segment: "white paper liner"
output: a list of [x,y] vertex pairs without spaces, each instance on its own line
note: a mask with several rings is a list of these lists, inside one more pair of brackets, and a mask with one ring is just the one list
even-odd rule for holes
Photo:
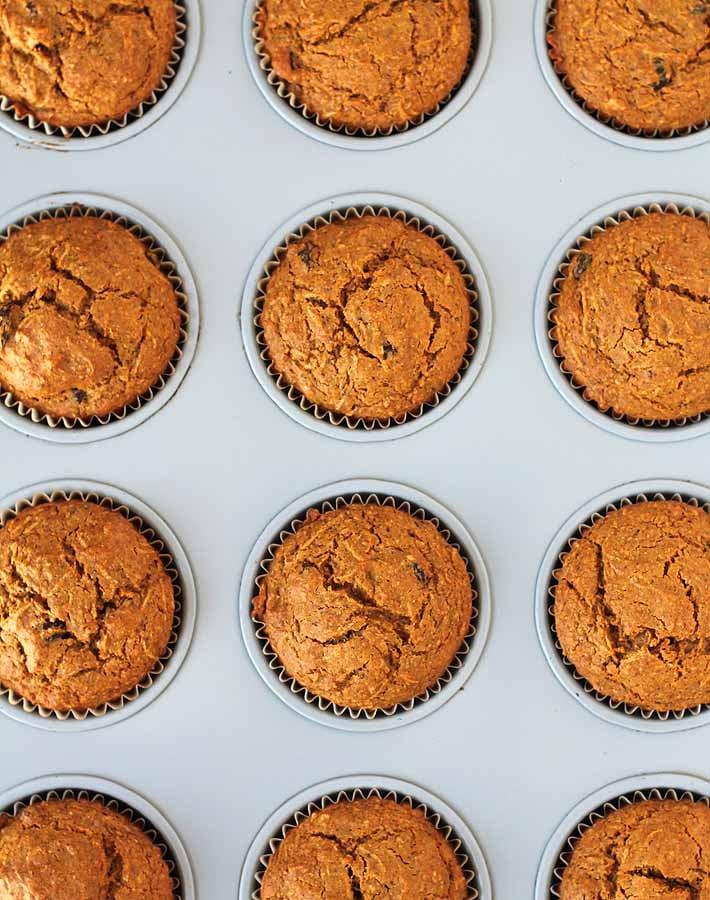
[[49,800],[84,800],[99,803],[106,808],[118,813],[142,831],[158,849],[168,869],[172,884],[174,900],[182,900],[183,896],[179,868],[173,855],[165,840],[152,823],[130,806],[107,795],[83,789],[66,788],[60,791],[52,789],[34,793],[29,796],[15,802],[9,807],[0,811],[0,821],[5,817],[11,818],[18,815],[22,810],[37,803]]
[[190,324],[186,293],[176,265],[154,237],[141,226],[122,216],[106,210],[76,203],[52,209],[45,209],[35,214],[26,216],[20,221],[11,225],[0,233],[0,246],[12,235],[30,225],[53,218],[94,217],[112,222],[123,227],[146,247],[151,261],[168,279],[176,295],[180,318],[180,327],[176,348],[165,370],[149,388],[128,404],[104,416],[92,416],[88,418],[58,417],[51,416],[27,405],[15,397],[11,391],[4,391],[0,383],[0,403],[20,416],[53,429],[61,426],[65,429],[98,427],[113,421],[121,421],[151,400],[167,384],[184,352]]
[[615,711],[621,711],[631,717],[666,721],[670,718],[680,720],[689,717],[695,717],[710,709],[710,703],[682,709],[661,711],[645,709],[640,706],[613,700],[608,696],[598,691],[577,672],[573,664],[565,656],[557,636],[554,611],[555,590],[564,560],[575,543],[588,532],[591,527],[610,513],[635,504],[656,501],[671,501],[684,502],[691,506],[702,508],[710,514],[710,503],[705,503],[696,497],[672,493],[655,492],[650,495],[641,492],[633,497],[623,497],[614,503],[610,503],[587,518],[567,541],[566,548],[558,554],[559,565],[550,573],[548,591],[552,603],[547,607],[548,626],[553,636],[554,646],[561,661],[586,693]]
[[157,553],[172,583],[174,598],[174,610],[172,628],[165,650],[145,677],[133,688],[116,699],[96,707],[63,711],[54,710],[31,702],[12,690],[5,687],[0,683],[0,696],[12,705],[20,707],[27,713],[34,713],[44,719],[53,718],[63,721],[70,719],[83,721],[90,716],[98,718],[110,712],[119,710],[140,696],[142,692],[151,687],[164,670],[173,653],[179,639],[182,621],[182,606],[181,601],[182,587],[180,574],[173,558],[161,537],[136,514],[123,504],[116,502],[107,496],[92,492],[56,490],[50,493],[40,492],[18,502],[12,507],[0,511],[0,528],[25,509],[56,501],[73,500],[87,501],[117,512],[127,519],[149,543]]
[[342,801],[364,800],[374,797],[384,800],[392,800],[398,803],[423,812],[426,818],[443,836],[452,848],[466,880],[468,890],[466,900],[476,900],[480,895],[477,876],[471,861],[463,849],[463,843],[456,835],[452,827],[447,824],[440,814],[433,812],[423,803],[406,794],[401,794],[393,790],[385,791],[375,788],[356,788],[347,790],[337,790],[323,796],[319,800],[309,802],[303,809],[296,812],[268,842],[268,851],[259,857],[260,869],[254,874],[254,879],[258,886],[251,894],[252,900],[261,900],[261,884],[270,860],[289,832],[312,814]]
[[[257,295],[254,301],[255,313],[253,319],[257,346],[260,350],[260,357],[275,384],[289,399],[318,420],[327,419],[331,424],[353,430],[372,431],[376,429],[385,429],[418,419],[428,411],[435,408],[448,397],[460,382],[474,357],[479,336],[477,325],[480,317],[475,279],[462,256],[445,235],[419,218],[407,215],[404,211],[382,206],[365,205],[333,211],[326,215],[320,214],[304,223],[278,246],[264,268],[264,273],[257,283]],[[265,294],[269,279],[286,254],[289,245],[302,239],[320,227],[354,218],[362,218],[368,216],[381,216],[399,221],[434,239],[453,261],[461,273],[469,296],[470,322],[467,343],[459,370],[432,399],[422,404],[415,410],[398,416],[369,420],[331,411],[308,399],[277,372],[271,359],[261,323]]]
[[633,417],[617,412],[611,408],[603,408],[593,399],[588,396],[586,386],[577,381],[571,372],[565,366],[557,338],[556,314],[558,309],[557,303],[560,295],[562,283],[577,256],[584,252],[584,246],[594,236],[627,221],[654,213],[668,213],[688,216],[702,220],[710,226],[710,214],[689,206],[681,207],[671,202],[666,204],[652,203],[646,206],[637,206],[630,210],[621,210],[613,216],[608,216],[578,237],[573,246],[568,249],[558,267],[548,299],[547,319],[550,324],[548,334],[552,355],[558,362],[560,370],[574,390],[578,392],[585,401],[615,421],[643,428],[675,429],[700,422],[710,416],[710,410],[693,416],[688,416],[675,419],[649,419]]
[[285,539],[293,535],[305,524],[308,511],[316,508],[323,513],[355,504],[374,504],[401,510],[422,521],[431,522],[450,545],[459,552],[466,566],[472,588],[472,608],[470,625],[457,652],[442,676],[432,686],[408,701],[385,709],[366,709],[339,705],[308,690],[286,671],[269,641],[265,625],[261,622],[252,618],[256,636],[269,668],[283,685],[287,685],[294,695],[299,695],[307,704],[316,704],[320,710],[329,712],[338,717],[346,715],[353,719],[365,718],[370,721],[381,717],[390,717],[402,712],[409,712],[439,693],[463,665],[477,631],[476,621],[479,615],[477,580],[472,564],[449,530],[436,517],[409,501],[400,500],[390,495],[353,493],[349,495],[340,495],[324,501],[306,511],[302,516],[291,521],[288,526],[280,531],[276,540],[269,544],[266,552],[260,563],[262,573],[256,576],[253,598],[257,596],[277,551]]
[[[661,140],[691,135],[704,130],[710,126],[710,119],[684,128],[664,129],[634,129],[620,121],[593,108],[578,94],[564,72],[559,69],[558,65],[550,53],[549,43],[546,48],[552,67],[565,90],[578,106],[582,108],[586,113],[601,123],[621,133],[636,137]],[[545,17],[546,37],[554,30],[554,21],[557,11],[556,0],[549,0]]]
[[186,42],[188,28],[187,11],[180,3],[176,2],[176,25],[174,42],[171,54],[159,84],[146,99],[119,119],[113,119],[106,122],[84,126],[54,126],[39,119],[30,112],[17,108],[15,101],[0,93],[0,111],[15,121],[24,125],[34,131],[39,131],[49,136],[58,135],[67,139],[72,138],[77,139],[88,138],[99,134],[104,135],[122,128],[144,115],[146,111],[157,104],[163,94],[167,91],[179,68]]

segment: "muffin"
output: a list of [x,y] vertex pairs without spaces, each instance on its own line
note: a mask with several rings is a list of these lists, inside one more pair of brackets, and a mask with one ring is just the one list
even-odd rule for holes
[[620,221],[581,244],[581,252],[572,258],[558,288],[553,333],[564,368],[584,390],[584,397],[603,410],[638,420],[679,420],[710,412],[710,266],[710,226],[703,219],[671,212],[656,212]]
[[176,30],[176,10],[173,0],[72,0],[5,0],[0,6],[0,93],[12,100],[18,113],[32,115],[51,126],[68,128],[97,125],[120,119],[148,99],[161,82],[170,61]]
[[121,513],[85,500],[61,500],[27,508],[0,528],[0,683],[28,701],[54,711],[85,710],[116,700],[139,684],[165,652],[171,633],[174,611],[173,584],[155,548]]
[[269,861],[261,883],[261,900],[311,900],[320,897],[336,900],[369,899],[384,896],[398,900],[464,900],[468,895],[466,879],[452,847],[421,811],[388,799],[372,798],[339,802],[311,814],[288,832]]
[[710,878],[707,861],[710,857],[710,810],[704,803],[687,800],[647,800],[626,805],[598,820],[582,834],[564,871],[559,892],[560,900],[663,900],[708,900],[710,896]]
[[554,0],[555,12],[548,35],[550,57],[556,70],[592,111],[634,131],[667,132],[703,125],[710,117],[710,4],[690,0],[668,0],[662,3],[622,2],[618,0]]
[[564,655],[595,690],[617,702],[656,711],[680,710],[710,703],[710,513],[682,501],[652,501],[623,506],[595,522],[573,545],[555,574],[554,621]]
[[434,239],[397,219],[368,215],[321,226],[302,239],[291,242],[266,284],[260,322],[273,370],[308,400],[326,410],[370,422],[401,417],[433,400],[461,368],[466,352],[471,317],[470,298],[466,283],[456,264]]
[[173,900],[172,880],[167,865],[158,848],[141,829],[122,815],[97,802],[77,799],[56,799],[37,802],[25,807],[16,816],[0,816],[0,896],[5,900],[98,900],[103,897],[121,900]]
[[469,0],[408,0],[402,3],[367,3],[362,0],[262,0],[257,17],[258,32],[271,68],[306,111],[329,125],[368,132],[392,130],[435,110],[464,77],[473,41]]
[[435,684],[450,665],[470,627],[473,600],[471,581],[463,558],[433,524],[388,506],[355,503],[323,513],[310,509],[304,524],[279,545],[253,604],[253,617],[259,622],[286,672],[307,690],[338,705],[372,710],[407,702]]
[[141,241],[120,224],[93,216],[47,219],[14,232],[0,246],[0,385],[25,405],[48,416],[88,419],[118,412],[152,387],[166,370],[176,350],[180,333],[180,313],[177,295],[166,275],[162,273]]

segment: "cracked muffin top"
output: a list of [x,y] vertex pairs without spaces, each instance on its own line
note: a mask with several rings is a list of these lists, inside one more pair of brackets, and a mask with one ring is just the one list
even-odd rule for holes
[[47,502],[24,510],[0,528],[0,683],[29,701],[55,711],[86,710],[113,701],[139,684],[164,653],[171,634],[174,611],[173,584],[155,548],[120,512],[83,500]]
[[710,900],[710,810],[705,803],[673,799],[640,801],[622,807],[597,821],[581,836],[564,871],[559,894],[561,900],[671,900]]
[[435,240],[398,220],[370,215],[321,226],[300,240],[293,241],[268,279],[260,322],[273,368],[308,400],[326,410],[369,421],[401,417],[435,398],[460,369],[466,352],[471,316],[470,299],[463,275],[449,256]]
[[72,128],[118,120],[145,101],[159,85],[170,60],[176,29],[176,12],[173,0],[4,0],[0,5],[0,93],[12,100],[20,113],[27,113],[52,126]]
[[465,877],[452,846],[420,810],[391,800],[372,797],[353,801],[344,800],[312,813],[288,833],[269,861],[261,885],[261,900],[313,900],[326,897],[330,900],[374,900],[385,895],[393,900],[463,900],[468,896]]
[[554,617],[557,633],[564,655],[596,690],[616,701],[651,710],[679,710],[710,703],[710,513],[682,501],[639,502],[608,513],[574,543],[555,576]]
[[554,334],[566,369],[584,389],[584,397],[606,410],[635,419],[676,420],[710,412],[710,225],[701,219],[682,214],[657,212],[623,221],[595,235],[581,245],[582,252],[573,257],[561,283],[553,317],[556,328]]
[[371,132],[403,125],[433,111],[463,79],[472,45],[472,27],[469,0],[375,0],[262,0],[257,19],[272,69],[307,110],[329,124]]
[[180,331],[180,315],[177,295],[168,278],[152,260],[144,244],[120,224],[93,216],[49,219],[21,228],[0,245],[0,385],[25,405],[51,417],[88,418],[119,411],[149,389],[166,370],[176,350]]
[[594,110],[634,130],[666,132],[698,125],[710,118],[710,3],[702,0],[555,0],[556,11],[548,37],[551,59],[558,73],[565,76],[578,95]]
[[122,900],[173,900],[172,879],[159,849],[141,829],[119,813],[91,800],[54,799],[37,802],[24,808],[15,816],[0,816],[0,896],[5,900],[97,900],[102,897]]
[[308,690],[337,704],[362,709],[388,708],[409,701],[430,687],[446,672],[469,629],[472,611],[472,587],[465,561],[433,524],[388,506],[355,503],[323,513],[310,509],[304,524],[280,544],[253,604],[253,616],[263,624],[270,643],[288,674]]

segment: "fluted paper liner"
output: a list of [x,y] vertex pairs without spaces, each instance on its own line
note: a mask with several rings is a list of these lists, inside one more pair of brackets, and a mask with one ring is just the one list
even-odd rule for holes
[[[474,277],[469,270],[467,263],[447,237],[433,226],[403,211],[381,206],[365,205],[361,207],[350,206],[344,210],[334,210],[327,214],[319,214],[288,235],[276,249],[264,268],[263,274],[257,283],[257,294],[254,301],[255,312],[253,320],[260,357],[277,387],[293,402],[319,420],[326,419],[333,425],[369,431],[384,429],[418,419],[429,410],[437,407],[457,386],[473,360],[479,335],[477,324],[480,318],[478,303],[479,298]],[[460,367],[451,380],[430,400],[422,404],[415,410],[398,416],[369,420],[331,411],[308,399],[277,372],[271,360],[261,324],[261,318],[268,282],[272,274],[284,257],[290,244],[299,241],[320,227],[354,218],[362,218],[368,216],[381,216],[399,221],[434,239],[453,261],[463,276],[469,299],[470,313],[470,323],[466,347]]]
[[55,490],[50,493],[41,492],[20,500],[12,507],[0,511],[0,528],[24,510],[50,502],[69,500],[81,500],[94,503],[119,513],[131,523],[134,527],[149,543],[157,553],[172,583],[174,596],[174,611],[171,633],[165,650],[145,677],[127,693],[98,707],[65,711],[53,710],[31,702],[12,690],[5,687],[0,683],[0,697],[13,706],[20,707],[27,713],[35,713],[44,719],[55,718],[61,721],[72,719],[82,721],[91,716],[98,718],[121,709],[151,687],[164,670],[173,653],[179,638],[182,621],[182,606],[180,598],[182,593],[181,578],[174,559],[161,537],[127,506],[99,493],[76,490]]

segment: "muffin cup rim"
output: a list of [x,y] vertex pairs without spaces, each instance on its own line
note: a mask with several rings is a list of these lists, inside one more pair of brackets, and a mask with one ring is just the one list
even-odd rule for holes
[[[141,688],[140,683],[133,688],[137,693],[133,700],[125,694],[118,699],[121,704],[118,708],[96,713],[89,708],[81,719],[70,713],[60,719],[54,711],[46,710],[47,716],[38,712],[38,704],[32,704],[16,694],[17,702],[12,702],[8,696],[15,693],[0,684],[0,713],[20,723],[47,731],[69,733],[93,731],[125,720],[142,710],[165,691],[177,675],[189,651],[194,632],[196,615],[196,586],[190,562],[178,537],[163,517],[142,500],[129,492],[105,482],[68,477],[40,482],[22,487],[0,498],[0,510],[3,514],[26,502],[28,507],[37,505],[45,497],[51,499],[56,494],[97,495],[110,501],[111,508],[125,507],[133,518],[140,518],[142,526],[140,533],[153,532],[156,540],[164,545],[164,554],[169,556],[178,578],[181,591],[177,598],[180,608],[174,612],[172,632],[176,630],[176,617],[180,619],[176,640],[169,640],[170,656],[159,659],[164,669],[153,677],[150,685]],[[25,704],[36,708],[31,710],[25,708]]]
[[570,514],[556,531],[548,544],[538,569],[534,592],[534,615],[539,644],[550,669],[566,692],[588,711],[605,722],[639,732],[650,733],[674,733],[702,727],[710,722],[710,703],[694,714],[689,709],[676,718],[671,711],[664,720],[652,712],[648,717],[624,711],[624,703],[613,709],[608,698],[602,699],[593,689],[586,691],[586,680],[576,674],[572,665],[567,663],[556,646],[556,640],[550,626],[549,608],[551,599],[548,593],[553,571],[559,567],[559,555],[567,550],[569,541],[577,536],[580,526],[595,514],[604,515],[609,506],[617,506],[624,500],[636,503],[640,495],[647,495],[647,500],[653,500],[656,494],[671,496],[678,493],[682,498],[694,498],[704,505],[710,504],[710,487],[696,481],[661,478],[621,483],[588,500]]

